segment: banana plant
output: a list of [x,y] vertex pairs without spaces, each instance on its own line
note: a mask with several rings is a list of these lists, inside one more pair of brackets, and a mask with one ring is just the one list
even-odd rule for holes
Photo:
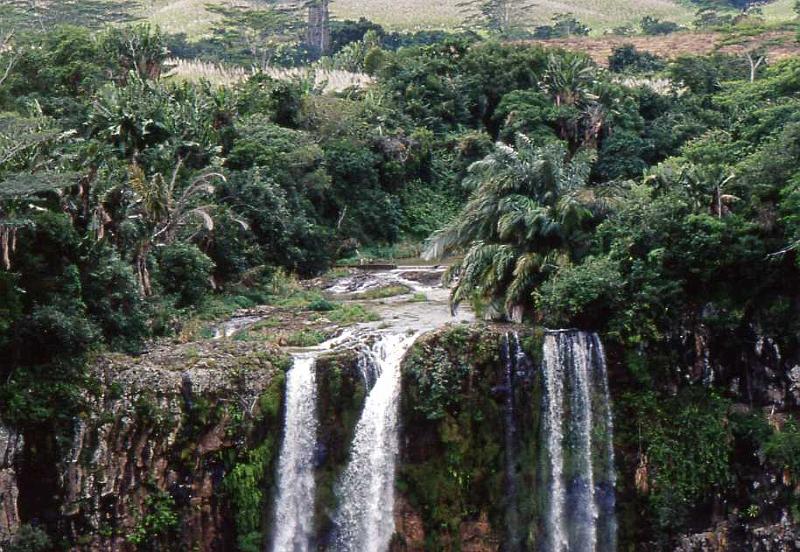
[[154,246],[161,246],[173,243],[180,237],[191,241],[204,229],[209,232],[214,230],[214,220],[211,213],[212,205],[200,203],[215,191],[213,181],[226,179],[221,173],[208,172],[194,178],[186,186],[180,186],[180,175],[183,162],[179,159],[170,178],[166,178],[159,172],[148,178],[140,166],[132,164],[129,169],[128,185],[132,194],[132,199],[126,218],[137,223],[139,237],[135,247],[134,264],[142,294],[148,296],[153,293],[148,265],[148,258]]

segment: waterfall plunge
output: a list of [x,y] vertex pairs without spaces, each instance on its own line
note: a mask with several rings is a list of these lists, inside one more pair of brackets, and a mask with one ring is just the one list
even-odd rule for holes
[[348,465],[343,475],[339,489],[341,500],[336,520],[337,532],[335,549],[344,552],[381,552],[387,549],[394,530],[394,497],[395,467],[398,450],[398,416],[400,392],[400,363],[416,337],[403,334],[388,334],[383,336],[370,348],[363,353],[362,362],[363,372],[367,383],[373,378],[375,382],[366,399],[364,408],[356,427]]
[[503,547],[504,552],[518,552],[524,549],[523,541],[526,530],[521,520],[522,516],[520,509],[520,490],[523,486],[520,473],[520,432],[518,416],[517,391],[520,385],[523,392],[528,384],[532,366],[520,343],[518,332],[508,332],[503,338],[501,345],[501,358],[503,362],[504,414],[505,505],[506,541]]
[[318,425],[316,399],[315,357],[311,356],[296,356],[292,367],[287,374],[286,390],[285,431],[279,459],[278,494],[274,525],[273,552],[307,552],[310,548],[310,541],[313,529],[313,519],[315,495],[314,462]]
[[544,380],[544,424],[545,442],[548,458],[547,474],[548,496],[545,524],[545,550],[549,552],[580,551],[610,551],[616,549],[616,523],[614,515],[614,485],[613,430],[604,351],[598,335],[575,331],[549,332],[545,337],[543,370]]

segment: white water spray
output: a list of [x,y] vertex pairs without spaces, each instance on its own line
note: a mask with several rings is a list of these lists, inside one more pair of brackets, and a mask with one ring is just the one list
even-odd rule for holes
[[285,431],[279,459],[278,494],[274,524],[273,552],[307,552],[310,548],[310,541],[313,531],[313,519],[315,495],[314,462],[318,426],[317,411],[317,397],[314,355],[295,356],[293,366],[287,374],[286,388]]
[[[613,429],[604,352],[598,335],[574,331],[557,331],[545,336],[543,372],[545,383],[545,413],[544,428],[548,458],[548,496],[545,528],[547,541],[544,549],[549,552],[580,551],[613,551],[616,547],[616,522],[614,514],[614,486]],[[600,467],[599,474],[595,474],[595,463]],[[565,470],[565,457],[570,460]]]
[[400,390],[400,364],[405,354],[414,342],[415,337],[404,334],[388,334],[383,336],[370,348],[364,352],[362,359],[372,367],[377,378],[366,399],[364,408],[356,427],[348,465],[343,475],[339,489],[340,505],[336,518],[337,530],[335,549],[344,552],[382,552],[387,549],[394,530],[394,496],[395,468],[398,451],[398,425]]
[[545,411],[544,430],[549,460],[549,496],[546,520],[546,530],[548,542],[548,551],[553,552],[563,552],[568,546],[564,516],[565,497],[563,477],[563,377],[565,363],[556,336],[546,335],[544,345],[544,356],[543,371],[545,387]]

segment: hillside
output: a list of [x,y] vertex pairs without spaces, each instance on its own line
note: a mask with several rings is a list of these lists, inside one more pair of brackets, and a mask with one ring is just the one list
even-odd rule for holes
[[[545,23],[556,13],[571,12],[592,28],[594,35],[621,25],[633,23],[648,15],[687,25],[691,23],[695,9],[682,2],[671,0],[637,0],[633,2],[622,0],[543,0],[538,2],[530,15],[532,25]],[[444,0],[435,3],[424,0],[404,0],[400,3],[387,0],[333,0],[331,6],[334,17],[341,19],[357,19],[363,16],[393,30],[404,30],[426,28],[451,28],[459,25],[463,20],[462,10],[458,6],[462,0]],[[143,11],[143,15],[170,32],[184,32],[191,36],[203,35],[215,17],[204,9],[208,3],[224,3],[230,0],[154,0]],[[763,7],[764,14],[768,21],[783,21],[793,17],[793,0],[778,0]]]
[[663,58],[672,59],[682,55],[706,55],[716,53],[735,55],[744,55],[749,51],[763,48],[768,54],[768,58],[774,62],[800,54],[800,45],[795,38],[795,32],[775,30],[752,36],[741,37],[737,39],[719,32],[683,32],[660,36],[640,36],[624,37],[616,36],[594,37],[576,37],[528,42],[564,48],[568,50],[584,52],[600,65],[606,65],[614,49],[626,44],[633,44],[637,50],[649,52]]

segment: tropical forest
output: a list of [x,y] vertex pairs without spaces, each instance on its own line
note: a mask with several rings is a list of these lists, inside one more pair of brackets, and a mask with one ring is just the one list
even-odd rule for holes
[[0,552],[640,552],[800,551],[800,3],[792,0],[440,0],[0,0]]

